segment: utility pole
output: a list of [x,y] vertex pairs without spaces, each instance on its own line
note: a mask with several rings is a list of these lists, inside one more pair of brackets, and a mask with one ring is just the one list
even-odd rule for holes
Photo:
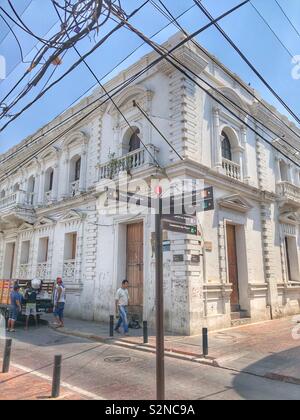
[[156,376],[157,396],[157,400],[165,400],[165,380],[164,357],[164,307],[163,284],[163,259],[162,236],[162,204],[161,189],[157,200],[158,204],[156,208],[155,221],[156,250],[156,326]]

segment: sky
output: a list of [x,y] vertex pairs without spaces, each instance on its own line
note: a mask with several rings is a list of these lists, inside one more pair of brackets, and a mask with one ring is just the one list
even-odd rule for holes
[[[257,13],[251,4],[247,4],[220,23],[223,28],[268,82],[278,93],[296,114],[300,116],[300,79],[292,78],[292,71],[295,66],[292,62],[292,56],[300,56],[300,0],[277,0],[297,29],[299,34],[292,27],[274,0],[252,0],[253,5],[257,8],[281,41],[277,39],[275,35]],[[0,133],[0,154],[36,131],[70,106],[82,95],[95,86],[95,80],[82,63],[81,65],[21,116]],[[133,63],[152,49],[148,46],[144,45],[124,63],[111,73],[114,67],[142,43],[139,37],[126,29],[122,29],[117,32],[87,60],[89,64],[100,79],[108,73],[103,82],[108,80],[120,71]],[[12,34],[0,18],[0,56],[5,57],[7,78],[0,81],[0,103],[28,68],[38,46],[37,41],[13,25],[13,29],[21,43],[25,62],[22,63],[18,46]],[[226,66],[259,92],[263,98],[287,115],[287,112],[215,28],[209,28],[195,39],[219,59]],[[49,0],[12,0],[14,5],[31,31],[46,39],[58,28],[57,18]],[[152,36],[169,22],[149,3],[130,22],[148,36]],[[196,5],[179,20],[181,24],[189,33],[207,24],[208,20]],[[241,2],[241,0],[204,0],[203,4],[215,18]],[[163,0],[176,17],[194,5],[193,0]],[[62,65],[57,67],[54,77],[58,77],[78,58],[73,51],[69,51],[63,59]],[[163,42],[179,30],[171,24],[153,40]],[[129,13],[145,0],[121,0],[123,8]],[[40,91],[53,69],[52,67],[43,80],[21,105],[25,105]],[[83,54],[93,45],[94,39],[87,39],[77,46]],[[108,22],[98,35],[99,39],[116,24]],[[7,0],[0,0],[0,5],[11,12]],[[7,118],[0,120],[0,127],[9,120]],[[31,79],[29,74],[21,87]],[[6,101],[14,98],[13,94]]]

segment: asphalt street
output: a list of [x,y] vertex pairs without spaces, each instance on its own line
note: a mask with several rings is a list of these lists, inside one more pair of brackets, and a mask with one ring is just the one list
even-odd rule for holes
[[[66,336],[45,326],[41,326],[38,330],[32,329],[27,333],[20,327],[14,337],[13,344],[12,363],[22,366],[39,374],[52,375],[54,355],[59,354],[63,355],[63,367],[62,380],[71,385],[108,400],[150,400],[155,398],[155,355],[105,344],[101,344],[83,339]],[[174,400],[220,399],[231,400],[248,399],[271,400],[300,399],[300,386],[267,379],[245,373],[241,373],[231,370],[202,365],[188,361],[166,358],[166,398]],[[1,355],[3,350],[3,340],[0,344]],[[0,398],[1,396],[1,382],[0,384]]]

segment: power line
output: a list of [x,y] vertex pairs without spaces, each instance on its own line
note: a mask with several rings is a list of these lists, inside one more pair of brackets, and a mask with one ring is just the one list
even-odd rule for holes
[[[195,77],[200,79],[200,80],[208,85],[211,89],[216,90],[218,94],[223,96],[227,101],[231,102],[234,106],[240,110],[243,109],[239,107],[232,101],[211,85],[190,69],[184,64],[180,61],[170,52],[167,53],[167,55],[162,51],[160,46],[158,46],[150,40],[143,34],[127,22],[126,25],[128,25],[131,29],[134,32],[143,39],[145,39],[154,50],[163,57],[173,66],[183,74],[190,80],[194,83],[210,97],[225,109],[244,125],[247,127],[268,144],[287,159],[300,168],[300,165],[279,149],[274,146],[274,144],[261,135],[259,132],[237,115],[227,106],[212,94],[209,90],[204,88],[200,83],[196,82],[194,78],[188,73],[190,73]],[[177,63],[179,64],[175,64],[174,61]],[[183,71],[182,67],[185,69]]]
[[[132,76],[128,79],[124,81],[114,88],[112,89],[110,93],[115,91],[123,86],[124,88],[140,77],[144,74],[150,69],[162,61],[164,57],[158,57],[143,69]],[[81,113],[81,112],[94,105],[101,99],[106,95],[103,96],[93,101],[89,104],[76,112],[71,116],[67,118],[62,122],[53,127],[45,133],[32,140],[30,144],[34,142],[38,142],[42,138],[44,138],[47,134]],[[195,32],[172,48],[171,52],[173,52],[195,37],[209,28],[213,25],[212,21]],[[229,10],[218,17],[213,21],[217,22],[235,11],[250,0],[246,0],[239,5]],[[11,155],[0,162],[2,163],[9,159],[13,156]],[[25,148],[30,147],[27,144],[22,147]],[[18,152],[14,152],[13,155],[18,154]],[[140,45],[144,45],[145,41]]]
[[[54,126],[50,129],[45,132],[41,135],[31,140],[30,144],[32,144],[39,141],[39,139],[43,138],[49,133],[66,123],[70,119],[82,112],[86,108],[81,109],[64,120]],[[110,74],[114,71],[129,58],[139,49],[146,43],[144,41],[136,47],[132,52],[123,59],[107,73],[103,77],[102,75],[101,81],[103,80]],[[85,91],[82,95],[73,101],[65,110],[58,114],[56,118],[60,115],[66,111],[76,103],[89,92],[94,88],[95,88],[98,83],[96,83]],[[7,161],[24,149],[28,149],[29,144],[25,143],[27,144],[20,147],[17,152],[13,152],[8,156],[6,155],[4,159],[0,160],[0,163],[4,164]],[[172,22],[164,26],[158,31],[153,34],[150,38],[151,39],[159,34],[171,25]],[[177,19],[183,16],[190,11],[196,6],[193,5],[187,9],[175,18]],[[91,106],[97,102],[98,100],[91,102],[87,107]]]
[[[227,34],[218,23],[214,23],[215,26],[222,35],[234,49],[248,66],[249,66],[256,75],[268,89],[284,107],[295,120],[300,124],[300,118],[288,105],[264,78],[255,67],[251,62]],[[208,18],[212,23],[213,17],[208,11],[201,3],[199,0],[193,0],[195,3],[202,11]]]
[[[163,54],[159,54],[160,56],[150,63],[146,67],[118,85],[118,86],[112,89],[113,95],[114,96],[122,91],[126,87],[132,83],[146,73],[152,68],[161,62],[163,59],[168,57],[168,53],[169,55],[184,45],[192,39],[212,26],[216,22],[220,21],[227,16],[233,13],[247,3],[250,0],[244,0],[243,2],[236,6],[232,8],[201,28],[197,30],[192,34],[185,39],[181,41],[177,44],[169,51]],[[30,158],[17,165],[18,167],[23,164],[30,161],[35,155],[39,153],[62,137],[66,134],[71,131],[98,109],[103,105],[110,99],[106,98],[102,103],[98,105],[91,111],[77,121],[63,133],[61,133],[50,142],[43,146],[40,150],[33,153]],[[14,170],[7,171],[4,176],[0,180],[1,182],[7,176],[16,171],[16,169],[12,169]],[[93,105],[99,101],[99,99],[97,99],[80,111],[81,112],[86,109]],[[146,43],[149,43],[149,38],[146,38]],[[43,134],[38,138],[43,138],[44,136]],[[71,118],[75,116],[69,117]]]
[[251,0],[250,3],[253,8],[261,19],[273,34],[284,49],[290,56],[292,58],[295,56],[283,42],[272,27],[271,26],[266,19],[253,3]]
[[278,0],[274,0],[282,12],[285,17],[288,21],[298,36],[300,37],[300,33],[299,31],[293,23],[281,5]]
[[[248,93],[252,95],[259,103],[288,128],[299,138],[299,134],[294,131],[271,110],[258,98],[256,96],[250,89],[246,89]],[[282,139],[283,137],[265,125],[258,119],[251,115],[246,110],[242,109],[244,113],[252,118],[255,122],[260,124],[269,131],[261,130],[273,140],[275,140],[270,136],[269,132],[273,133],[277,137]],[[156,6],[156,8],[164,14],[167,19],[173,19],[174,21],[174,17],[171,11],[167,8],[161,0],[159,0],[160,3],[164,8],[167,11],[168,15],[161,10],[161,8],[156,4],[154,0],[151,0],[151,3]],[[233,75],[224,67],[224,71],[231,77],[238,82],[239,85],[243,88],[245,88],[242,82],[238,78]],[[183,32],[185,36],[189,35],[176,19],[176,26]],[[196,41],[192,40],[193,44],[199,49],[206,54],[206,52]],[[289,146],[296,150],[296,153],[300,153],[300,149],[298,149],[293,145],[286,141],[285,141]],[[215,63],[219,65],[218,61],[212,57],[212,59]],[[201,80],[205,83],[207,83],[202,78]],[[225,99],[228,97],[223,95]]]
[[[99,30],[99,27],[105,24],[113,11],[116,16],[121,17],[125,15],[119,6],[109,0],[91,0],[87,2],[83,2],[79,0],[70,1],[65,4],[66,9],[65,20],[59,32],[53,36],[50,40],[46,42],[40,37],[35,35],[21,19],[10,0],[7,0],[14,14],[17,18],[18,22],[12,17],[0,6],[0,10],[19,27],[27,33],[37,39],[45,45],[37,54],[33,60],[30,67],[26,72],[32,72],[42,61],[50,49],[54,49],[41,68],[12,104],[6,106],[3,115],[7,114],[12,107],[27,94],[34,87],[38,84],[52,64],[57,62],[61,62],[60,58],[64,51],[69,49],[78,42],[91,35],[91,33]],[[68,34],[72,33],[69,38],[64,39],[66,31]],[[7,95],[1,102],[6,102]],[[12,90],[20,84],[20,80]],[[105,16],[101,23],[101,16]],[[69,6],[71,10],[67,10]]]
[[[83,59],[85,59],[95,51],[102,45],[106,42],[108,38],[112,36],[113,34],[124,26],[126,21],[122,21],[111,30],[98,42],[86,53],[77,61],[60,77],[56,81],[51,84],[44,90],[37,95],[34,100],[33,100],[24,107],[17,113],[5,124],[1,127],[0,132],[1,132],[17,118],[21,115],[43,96],[53,87],[57,84],[69,74],[82,63]],[[143,4],[133,11],[127,18],[128,20],[134,16],[147,4],[149,0],[146,0]],[[6,107],[6,113],[10,110],[11,107]],[[34,81],[34,86],[36,83]],[[12,104],[15,105],[16,103]]]
[[[125,115],[117,104],[112,97],[105,88],[91,67],[83,57],[75,45],[74,44],[73,48],[77,54],[82,60],[84,64],[95,79],[99,85],[104,91],[111,101],[126,123],[132,132],[132,134],[135,134],[135,132],[134,128],[133,128]],[[153,160],[154,163],[155,161],[156,166],[162,169],[154,155],[151,153],[149,149],[144,142],[140,139],[141,142],[146,151],[150,156]],[[61,22],[63,22],[61,18],[60,14],[54,1],[52,1],[53,4],[56,12]],[[143,5],[145,5],[149,2],[147,2]]]
[[[23,16],[29,8],[34,0],[30,0],[30,2],[29,3],[21,13],[21,16]],[[10,31],[10,30],[9,30],[0,41],[0,46],[4,41],[9,35]]]

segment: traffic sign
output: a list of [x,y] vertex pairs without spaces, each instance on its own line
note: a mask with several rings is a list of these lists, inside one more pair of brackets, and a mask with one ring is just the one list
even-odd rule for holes
[[178,233],[188,234],[197,236],[198,232],[197,230],[197,226],[191,225],[186,225],[179,223],[168,221],[163,221],[162,224],[162,228],[165,230]]
[[167,215],[168,214],[164,215],[163,213],[162,217],[164,221],[165,220],[178,223],[178,224],[189,225],[197,226],[198,223],[197,218],[196,216],[191,216],[182,214],[182,215],[171,214]]

